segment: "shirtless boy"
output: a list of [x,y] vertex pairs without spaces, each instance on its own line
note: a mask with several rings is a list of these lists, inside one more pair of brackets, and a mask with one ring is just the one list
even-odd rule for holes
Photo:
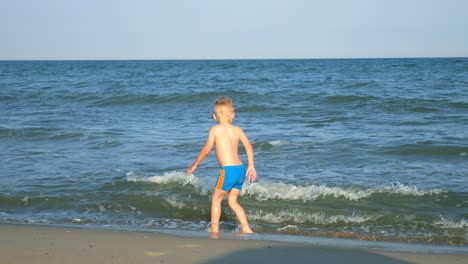
[[[215,101],[213,118],[219,123],[210,128],[206,143],[194,163],[188,169],[186,173],[190,175],[196,170],[198,166],[207,156],[210,152],[213,146],[215,146],[217,159],[221,169],[212,197],[211,214],[211,232],[215,233],[219,233],[219,222],[221,214],[221,203],[225,195],[228,195],[228,203],[238,219],[241,225],[241,229],[243,233],[253,233],[248,223],[244,210],[237,201],[244,181],[246,176],[250,182],[254,182],[256,178],[256,171],[254,167],[254,154],[252,145],[242,129],[240,127],[232,125],[235,115],[233,102],[228,98],[220,98]],[[239,157],[238,154],[238,149],[239,141],[242,142],[247,154],[248,160],[248,166],[246,170]]]

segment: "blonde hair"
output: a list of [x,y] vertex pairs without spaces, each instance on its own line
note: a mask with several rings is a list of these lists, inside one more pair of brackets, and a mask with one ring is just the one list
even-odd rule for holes
[[225,106],[230,110],[233,112],[234,112],[234,105],[233,101],[229,98],[226,97],[222,97],[217,99],[216,100],[214,104],[215,109],[219,106]]

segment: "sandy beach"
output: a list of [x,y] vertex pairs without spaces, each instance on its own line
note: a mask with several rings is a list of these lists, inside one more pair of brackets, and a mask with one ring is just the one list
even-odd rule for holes
[[311,245],[307,244],[260,241],[223,238],[214,240],[208,237],[187,237],[156,233],[77,229],[79,228],[50,227],[14,225],[0,225],[0,263],[45,263],[49,264],[58,263],[193,263],[284,263],[290,261],[297,263],[413,263],[468,263],[468,255],[452,254],[413,253],[403,252],[368,250],[370,249]]

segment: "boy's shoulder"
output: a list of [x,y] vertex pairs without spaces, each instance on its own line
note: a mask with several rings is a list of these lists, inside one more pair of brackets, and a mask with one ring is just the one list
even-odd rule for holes
[[226,127],[230,129],[233,129],[238,131],[242,131],[241,127],[234,125],[231,124],[227,126],[225,125],[218,124],[213,126],[210,129],[210,131],[215,132],[226,128]]

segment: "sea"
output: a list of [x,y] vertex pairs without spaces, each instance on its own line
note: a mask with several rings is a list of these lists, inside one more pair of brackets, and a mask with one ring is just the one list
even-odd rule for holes
[[[209,128],[217,123],[212,117],[214,100],[220,97],[230,97],[237,107],[234,124],[243,128],[253,145],[258,178],[254,183],[245,182],[239,199],[256,234],[303,238],[337,238],[346,240],[407,243],[461,247],[468,245],[468,58],[391,59],[218,60],[104,61],[0,61],[0,223],[44,225],[121,230],[207,232],[210,224],[210,199],[220,170],[213,150],[190,177],[184,174],[204,145]],[[224,200],[221,222],[221,232],[236,234],[240,225]],[[239,151],[242,160],[247,163],[245,152],[241,144]]]

